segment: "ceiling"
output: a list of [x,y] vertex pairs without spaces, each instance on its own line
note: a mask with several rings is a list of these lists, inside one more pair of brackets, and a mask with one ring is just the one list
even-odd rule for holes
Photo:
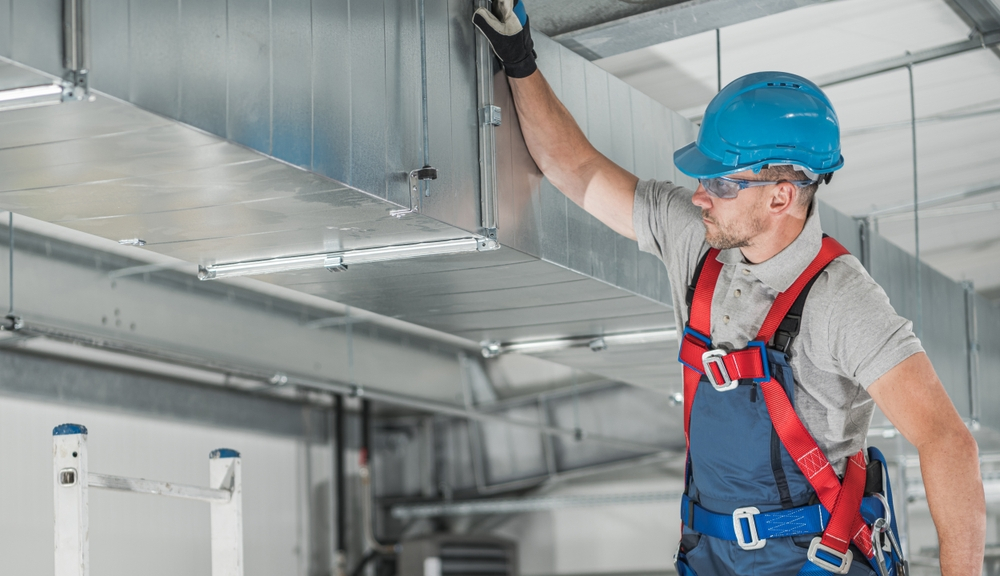
[[[920,257],[956,281],[972,281],[980,294],[1000,302],[1000,174],[1000,59],[994,50],[979,49],[913,66],[914,96],[917,124],[917,185],[921,206],[919,222]],[[840,0],[815,4],[721,28],[720,35],[722,84],[756,70],[782,70],[816,78],[891,58],[969,39],[971,20],[943,0]],[[845,167],[821,193],[823,199],[842,212],[858,217],[875,215],[879,233],[911,253],[916,251],[912,209],[914,190],[909,77],[906,68],[827,87],[842,124]],[[716,33],[710,31],[595,61],[598,65],[688,118],[698,119],[717,90]]]

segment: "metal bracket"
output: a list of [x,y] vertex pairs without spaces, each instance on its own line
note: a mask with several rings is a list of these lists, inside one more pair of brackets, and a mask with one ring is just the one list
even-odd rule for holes
[[[495,129],[501,122],[500,108],[494,105],[494,75],[496,71],[496,59],[485,34],[475,33],[476,43],[475,47],[479,129],[480,197],[482,235],[496,241],[499,220]],[[474,4],[476,8],[490,8],[491,0],[475,0]]]
[[419,182],[422,180],[436,180],[438,176],[438,169],[426,165],[419,169],[411,170],[408,174],[408,180],[410,199],[410,209],[404,209],[394,210],[389,213],[396,218],[401,218],[408,214],[419,212],[420,203],[421,203]]
[[22,317],[13,314],[9,314],[0,321],[0,331],[10,331],[12,332],[20,330],[25,326]]
[[63,0],[63,66],[68,71],[64,74],[62,101],[74,101],[93,100],[89,90],[89,73],[91,56],[89,26],[89,0]]
[[500,244],[493,238],[478,238],[477,251],[482,252],[487,251],[491,251],[496,250],[500,248]]
[[480,123],[484,125],[500,126],[502,121],[502,114],[500,106],[489,105],[480,109]]

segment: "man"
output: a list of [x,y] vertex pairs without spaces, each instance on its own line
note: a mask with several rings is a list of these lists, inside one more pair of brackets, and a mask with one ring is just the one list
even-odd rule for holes
[[[874,403],[918,450],[929,507],[938,532],[942,573],[946,576],[981,574],[985,534],[985,508],[976,443],[958,415],[907,321],[896,315],[883,292],[856,260],[822,236],[812,196],[842,164],[837,118],[823,91],[805,79],[784,73],[760,73],[741,78],[722,91],[707,108],[698,141],[675,152],[675,166],[700,182],[695,192],[665,182],[641,181],[600,154],[588,141],[536,68],[527,17],[520,0],[494,0],[494,12],[478,9],[473,21],[489,40],[507,71],[525,142],[538,167],[560,191],[610,227],[661,258],[669,272],[678,325],[687,326],[680,355],[685,362],[685,412],[689,459],[678,570],[683,574],[865,574],[902,572],[887,536],[861,502],[861,494],[872,494],[863,450]],[[806,534],[764,526],[782,514],[803,515],[820,509],[821,521]],[[736,358],[754,361],[753,369],[741,370]],[[886,569],[882,544],[889,549]]]

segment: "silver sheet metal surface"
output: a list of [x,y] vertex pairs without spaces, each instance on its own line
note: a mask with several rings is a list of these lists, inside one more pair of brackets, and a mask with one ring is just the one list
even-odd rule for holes
[[[0,116],[0,208],[115,240],[141,238],[146,248],[201,265],[463,237],[469,232],[419,213],[396,219],[389,214],[397,205],[319,174],[295,167],[241,145],[142,110],[114,98],[99,95],[95,102],[7,112]],[[605,264],[604,282],[522,250],[506,247],[498,251],[358,266],[341,275],[319,270],[261,276],[262,280],[471,339],[508,341],[656,329],[672,323],[669,307],[614,286],[620,273],[638,287],[634,250],[631,258],[615,258],[620,246],[610,234],[600,253],[580,248],[594,245],[583,227],[574,254],[588,271]],[[537,250],[544,243],[532,200],[523,207],[522,241]],[[47,79],[9,65],[9,82]],[[546,193],[565,219],[567,205],[563,196],[551,188]],[[512,155],[511,171],[531,160],[521,143],[520,156]],[[211,93],[204,93],[205,115],[213,118]],[[210,30],[214,15],[206,4],[203,26]],[[621,366],[605,373],[635,374],[634,367]],[[590,217],[574,206],[586,219],[581,226],[596,226]],[[256,139],[252,122],[243,134]],[[564,234],[561,245],[568,248],[568,235]],[[247,81],[252,83],[252,61]]]

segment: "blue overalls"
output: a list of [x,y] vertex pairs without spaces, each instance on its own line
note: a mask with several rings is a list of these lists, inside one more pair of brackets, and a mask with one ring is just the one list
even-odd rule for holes
[[848,252],[831,238],[825,236],[820,254],[789,289],[777,297],[755,341],[742,350],[729,352],[715,349],[709,340],[712,297],[722,264],[716,260],[717,250],[709,250],[698,266],[688,294],[689,320],[682,339],[679,359],[685,368],[684,409],[688,453],[685,494],[681,508],[683,532],[675,563],[681,576],[796,575],[848,574],[853,575],[905,576],[905,565],[895,537],[896,527],[884,456],[873,447],[850,458],[844,478],[838,477],[794,411],[794,380],[787,353],[798,331],[805,299],[816,276],[833,259]]

